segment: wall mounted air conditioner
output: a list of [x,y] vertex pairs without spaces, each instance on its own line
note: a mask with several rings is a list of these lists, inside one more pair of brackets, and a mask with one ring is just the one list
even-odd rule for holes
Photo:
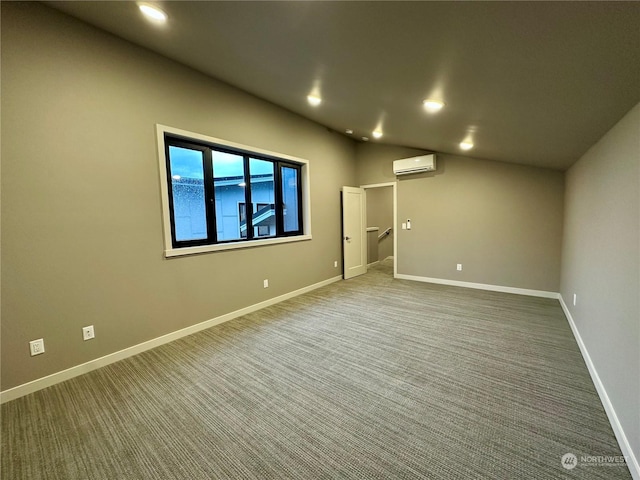
[[418,173],[432,171],[436,169],[436,154],[427,154],[429,155],[418,156],[397,160],[393,162],[393,171],[395,175],[401,175]]

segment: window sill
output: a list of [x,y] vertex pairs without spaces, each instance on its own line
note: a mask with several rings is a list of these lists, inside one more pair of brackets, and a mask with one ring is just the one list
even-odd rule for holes
[[173,248],[165,250],[165,257],[167,258],[190,255],[221,251],[265,246],[270,245],[303,241],[312,240],[312,235],[304,235],[289,237],[284,237],[269,239],[246,241],[193,247],[177,248]]

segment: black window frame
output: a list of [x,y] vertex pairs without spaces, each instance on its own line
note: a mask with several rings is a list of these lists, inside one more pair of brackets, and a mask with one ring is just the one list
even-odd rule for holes
[[[304,236],[303,194],[302,173],[303,164],[274,156],[265,155],[260,153],[202,141],[164,132],[165,164],[167,176],[168,201],[172,248],[176,249],[214,245],[241,244],[247,242],[267,242],[272,239]],[[242,156],[244,164],[244,205],[252,205],[250,159],[267,161],[273,163],[273,179],[276,234],[272,236],[264,237],[254,234],[252,208],[247,208],[246,223],[247,237],[228,240],[218,240],[217,233],[213,163],[212,151],[217,151]],[[185,148],[202,152],[204,183],[206,231],[207,237],[203,239],[185,240],[177,240],[174,210],[174,203],[171,167],[170,147]],[[284,232],[284,211],[281,168],[286,167],[297,170],[297,206],[298,230]]]

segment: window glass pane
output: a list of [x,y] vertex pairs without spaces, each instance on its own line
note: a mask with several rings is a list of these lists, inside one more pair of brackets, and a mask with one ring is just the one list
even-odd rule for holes
[[241,247],[244,240],[263,240],[268,244],[275,238],[303,234],[303,219],[301,208],[308,193],[303,191],[303,164],[274,157],[268,157],[229,145],[198,141],[170,135],[165,131],[166,166],[169,200],[169,211],[163,213],[171,225],[171,238],[166,240],[173,245],[172,257],[182,248],[185,254],[197,251],[192,248],[228,242],[239,242],[222,248]]
[[203,161],[203,152],[196,150],[174,146],[169,146],[169,154],[173,207],[173,214],[176,238],[177,241],[199,240],[207,238]]
[[282,207],[284,222],[284,232],[294,232],[300,230],[299,215],[299,207],[298,188],[299,182],[298,169],[284,166],[281,167],[282,189],[282,193],[283,203]]
[[257,238],[272,237],[276,235],[274,175],[275,164],[269,161],[250,158],[250,163],[252,212],[253,238]]
[[245,177],[243,156],[213,150],[212,155],[214,182],[215,210],[218,241],[238,240],[246,237],[246,220],[240,206],[245,204]]

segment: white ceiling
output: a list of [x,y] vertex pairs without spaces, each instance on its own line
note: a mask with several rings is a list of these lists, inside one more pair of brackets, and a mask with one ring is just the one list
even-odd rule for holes
[[[470,133],[476,146],[465,154],[474,157],[563,169],[568,168],[630,109],[640,101],[640,2],[403,2],[355,1],[249,2],[175,1],[155,2],[170,16],[163,28],[145,21],[134,2],[46,2],[46,4],[340,132],[353,128],[356,140],[380,126],[385,134],[377,142],[448,153],[464,154],[457,145]],[[423,98],[440,96],[447,104],[439,114],[428,114],[422,107]],[[324,100],[320,107],[310,107],[305,98],[315,86]]]

